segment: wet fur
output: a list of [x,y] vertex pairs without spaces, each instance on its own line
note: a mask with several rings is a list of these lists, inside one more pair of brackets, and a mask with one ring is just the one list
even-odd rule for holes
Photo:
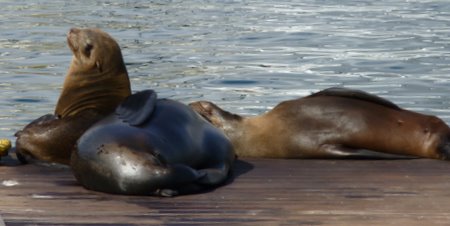
[[208,187],[214,187],[223,183],[228,177],[235,158],[232,146],[224,134],[203,119],[188,107],[175,101],[163,99],[156,100],[156,94],[149,90],[134,94],[128,98],[117,108],[116,113],[111,115],[92,126],[78,141],[76,150],[73,154],[71,161],[71,167],[78,181],[86,188],[103,192],[134,195],[151,195],[172,196],[184,192],[186,188],[196,187],[198,192]]
[[113,111],[127,96],[131,95],[130,84],[119,46],[109,35],[98,29],[80,29],[72,28],[68,34],[67,40],[73,56],[59,99],[56,105],[54,114],[41,117],[33,121],[16,134],[16,152],[23,163],[32,160],[69,164],[71,152],[76,141],[84,131],[97,121]]
[[249,157],[282,158],[374,158],[390,157],[390,154],[440,159],[448,159],[449,155],[448,140],[450,136],[450,129],[442,120],[434,116],[426,115],[402,109],[388,100],[361,91],[342,88],[330,88],[306,97],[282,102],[270,111],[262,115],[254,117],[243,117],[224,111],[213,103],[204,101],[191,103],[190,106],[218,128],[222,129],[232,142],[238,156]]

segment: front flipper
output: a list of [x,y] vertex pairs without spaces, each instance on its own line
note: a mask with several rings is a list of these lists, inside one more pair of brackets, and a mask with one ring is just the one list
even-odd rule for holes
[[120,119],[132,126],[136,126],[140,125],[149,119],[153,111],[157,101],[157,94],[152,90],[147,90],[138,92],[128,97],[117,107],[115,112]]
[[320,157],[327,158],[331,158],[354,159],[409,159],[416,158],[418,157],[411,156],[394,154],[374,151],[365,149],[361,149],[346,147],[342,145],[336,144],[325,144],[320,147],[320,152],[323,156]]

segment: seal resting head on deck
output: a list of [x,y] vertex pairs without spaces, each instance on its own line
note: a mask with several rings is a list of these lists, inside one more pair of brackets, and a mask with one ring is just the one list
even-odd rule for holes
[[394,157],[390,155],[412,156],[439,159],[450,159],[450,128],[439,118],[402,109],[385,99],[357,90],[341,88],[330,88],[303,98],[282,102],[270,111],[262,115],[254,117],[243,117],[223,110],[211,102],[202,101],[191,103],[191,107],[214,125],[224,131],[233,144],[237,155],[242,157],[289,158],[377,158]]
[[165,99],[157,99],[156,94],[151,90],[147,90],[129,96],[116,110],[116,112],[96,123],[83,134],[77,142],[76,149],[72,154],[71,167],[76,178],[85,187],[89,189],[103,192],[132,195],[154,195],[171,196],[181,193],[201,191],[206,186],[216,186],[224,182],[227,178],[235,157],[231,143],[221,131],[213,126],[187,106],[176,101]]
[[16,151],[19,158],[23,161],[34,159],[50,162],[68,164],[73,147],[77,139],[95,122],[112,112],[127,96],[131,95],[130,83],[120,49],[116,41],[106,33],[98,29],[82,29],[72,28],[67,35],[67,42],[73,54],[72,61],[64,82],[63,88],[56,106],[55,113],[42,116],[29,124],[22,130],[16,133]]

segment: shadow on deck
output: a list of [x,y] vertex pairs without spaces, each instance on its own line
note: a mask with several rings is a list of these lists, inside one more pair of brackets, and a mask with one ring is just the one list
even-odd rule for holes
[[177,225],[183,224],[198,225],[228,225],[232,224],[249,225],[434,225],[450,223],[450,162],[422,159],[406,160],[283,160],[245,159],[238,162],[235,168],[235,177],[226,185],[205,193],[167,198],[110,195],[86,190],[78,185],[68,168],[59,168],[34,165],[14,166],[0,166],[0,215],[6,225],[71,225],[75,224],[124,225],[136,224]]

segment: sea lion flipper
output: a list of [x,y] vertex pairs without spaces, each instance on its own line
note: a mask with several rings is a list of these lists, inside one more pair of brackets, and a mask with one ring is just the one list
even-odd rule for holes
[[152,194],[156,196],[167,197],[171,197],[176,196],[180,193],[176,190],[170,189],[158,189]]
[[323,144],[320,149],[323,153],[334,157],[346,159],[406,159],[417,158],[413,156],[387,153],[380,152],[364,149],[347,147],[343,145],[337,144]]
[[331,87],[312,94],[306,97],[328,96],[332,96],[345,97],[367,101],[394,109],[400,109],[397,105],[388,100],[378,96],[359,90],[351,89],[340,87]]
[[[194,169],[189,166],[182,164],[174,164],[168,168],[167,173],[163,175],[161,175],[163,180],[155,180],[154,183],[161,183],[162,188],[155,190],[152,195],[155,195],[165,197],[171,197],[176,196],[180,194],[194,193],[202,190],[202,188],[195,185],[198,180],[205,177],[206,173]],[[164,184],[169,187],[164,187],[163,183]]]
[[228,170],[224,169],[214,168],[209,168],[207,169],[203,169],[198,171],[203,174],[205,175],[199,179],[198,182],[199,184],[208,185],[217,185],[225,181],[226,177],[227,179],[229,174]]
[[145,90],[136,93],[126,98],[116,109],[116,113],[118,117],[132,126],[136,126],[140,125],[146,121],[151,115],[153,111],[157,101],[157,94],[152,90]]

